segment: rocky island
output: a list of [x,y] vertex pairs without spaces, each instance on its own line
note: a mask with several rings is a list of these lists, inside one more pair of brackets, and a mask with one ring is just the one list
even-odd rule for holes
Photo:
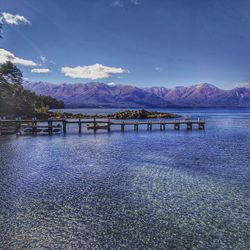
[[115,119],[145,119],[162,118],[176,118],[180,117],[179,115],[175,114],[162,112],[154,111],[149,111],[142,109],[138,110],[124,110],[126,111],[117,112],[114,114],[110,115],[110,118]]
[[129,110],[121,111],[111,114],[103,115],[97,114],[93,115],[78,113],[79,114],[75,114],[64,112],[49,112],[49,117],[54,118],[61,119],[59,118],[77,119],[98,118],[120,119],[125,119],[123,120],[130,119],[153,119],[174,118],[178,118],[181,116],[177,114],[176,114],[154,111],[149,111],[142,109],[138,110]]

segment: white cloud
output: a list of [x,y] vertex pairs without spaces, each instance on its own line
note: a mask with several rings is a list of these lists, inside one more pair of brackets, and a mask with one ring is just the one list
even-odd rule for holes
[[108,78],[113,74],[119,74],[127,72],[127,71],[121,68],[111,67],[105,66],[101,64],[93,64],[95,65],[84,66],[80,66],[72,68],[73,67],[63,67],[61,68],[61,72],[65,74],[64,75],[72,78],[76,78],[93,79],[91,80],[99,79]]
[[132,4],[137,5],[141,4],[140,3],[140,1],[138,0],[130,0]]
[[49,73],[52,71],[50,69],[44,68],[34,68],[36,69],[32,69],[31,72],[34,73]]
[[236,87],[243,88],[250,88],[250,80],[245,82],[239,83],[238,84],[237,82]]
[[157,66],[156,68],[155,66],[155,70],[160,73],[164,71],[162,67]]
[[7,23],[7,24],[18,25],[22,24],[27,25],[31,25],[30,21],[25,18],[24,16],[18,15],[14,15],[10,13],[4,12],[2,14],[1,21]]
[[111,6],[115,7],[119,7],[122,8],[123,6],[123,2],[120,0],[116,0],[112,2]]
[[34,62],[33,61],[24,59],[17,57],[12,53],[4,49],[1,49],[0,47],[0,64],[4,63],[8,61],[10,61],[15,64],[19,64],[24,66],[28,66],[33,67],[38,65]]

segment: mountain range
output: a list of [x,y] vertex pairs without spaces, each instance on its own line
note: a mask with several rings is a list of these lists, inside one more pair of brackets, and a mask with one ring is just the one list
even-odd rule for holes
[[250,107],[250,88],[240,87],[229,90],[225,90],[208,83],[202,83],[190,86],[179,86],[174,88],[158,87],[141,88],[130,85],[122,85],[108,84],[96,82],[71,84],[67,83],[59,84],[54,84],[43,82],[25,82],[23,87],[38,94],[49,96],[64,101],[66,107],[76,108],[85,107],[112,107],[127,108],[138,107],[142,108],[165,107]]

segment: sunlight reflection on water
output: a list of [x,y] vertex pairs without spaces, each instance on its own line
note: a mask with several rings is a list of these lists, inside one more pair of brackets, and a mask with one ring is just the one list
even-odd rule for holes
[[142,130],[138,132],[128,131],[124,133],[116,132],[99,132],[95,135],[86,131],[81,135],[70,133],[66,135],[29,137],[0,136],[0,168],[1,172],[0,187],[0,241],[3,249],[79,248],[92,249],[146,249],[182,249],[186,248],[203,249],[249,249],[249,200],[250,125],[249,114],[245,113],[230,112],[223,116],[218,113],[208,115],[206,130],[187,132],[183,129],[178,132],[171,129],[159,132],[157,127],[153,132]]

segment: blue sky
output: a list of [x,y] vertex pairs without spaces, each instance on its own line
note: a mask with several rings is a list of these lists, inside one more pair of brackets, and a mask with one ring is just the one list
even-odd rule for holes
[[4,61],[6,57],[13,59],[22,70],[25,77],[32,81],[46,81],[55,83],[68,82],[87,82],[91,81],[123,83],[139,86],[161,86],[172,87],[178,85],[188,85],[203,82],[209,82],[223,88],[232,88],[238,83],[248,82],[250,78],[250,0],[244,0],[141,0],[28,0],[0,0],[0,12],[6,15],[1,19],[4,24],[3,37],[0,41],[0,60]]

